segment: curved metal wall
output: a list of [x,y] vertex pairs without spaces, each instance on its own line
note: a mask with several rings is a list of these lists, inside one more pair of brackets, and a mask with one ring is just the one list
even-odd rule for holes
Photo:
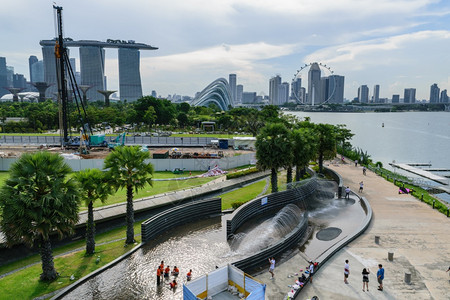
[[194,99],[191,103],[191,106],[206,106],[210,103],[215,103],[222,111],[227,111],[232,104],[230,87],[228,81],[224,78],[219,78],[214,81],[210,84],[197,96]]

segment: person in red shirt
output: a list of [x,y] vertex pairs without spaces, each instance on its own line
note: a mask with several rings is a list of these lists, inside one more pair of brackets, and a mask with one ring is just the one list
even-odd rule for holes
[[190,281],[192,277],[192,271],[191,268],[187,274],[187,281]]
[[179,275],[179,269],[175,266],[172,272],[172,275],[176,277]]
[[177,283],[175,279],[169,284],[171,289],[175,289],[177,287]]
[[160,267],[163,271],[164,269],[164,261],[161,261]]
[[157,269],[157,285],[160,285],[160,281],[162,273],[161,269],[159,266]]
[[164,278],[167,279],[169,278],[170,274],[170,266],[167,266],[164,271]]

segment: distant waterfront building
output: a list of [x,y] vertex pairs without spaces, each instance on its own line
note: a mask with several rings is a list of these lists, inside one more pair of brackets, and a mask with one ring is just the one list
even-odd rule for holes
[[80,59],[81,85],[87,85],[91,86],[91,89],[87,91],[87,98],[91,101],[101,100],[102,98],[97,91],[100,90],[107,90],[104,81],[105,51],[105,50],[98,46],[81,46],[79,49]]
[[236,104],[238,104],[242,103],[243,91],[243,85],[239,84],[241,85],[237,85],[236,90]]
[[23,74],[17,74],[17,73],[13,75],[13,87],[16,88],[25,89],[26,87],[26,80]]
[[399,103],[400,101],[400,95],[396,94],[395,93],[392,97],[392,103]]
[[416,89],[414,88],[405,88],[404,93],[404,103],[415,103],[416,101]]
[[369,95],[369,90],[367,86],[368,85],[361,85],[358,89],[358,99],[360,103],[368,103]]
[[288,82],[284,82],[280,84],[278,88],[278,103],[275,105],[283,105],[287,103],[289,99],[289,84]]
[[440,98],[440,89],[436,83],[434,83],[430,88],[430,103],[438,103]]
[[231,94],[232,103],[233,107],[236,103],[237,101],[237,89],[236,85],[237,81],[236,74],[229,74],[229,82]]
[[447,90],[445,89],[441,91],[440,98],[440,102],[443,103],[447,103],[449,102],[449,98],[447,94]]
[[33,81],[29,80],[33,83],[39,82],[43,82],[45,81],[44,74],[44,65],[42,60],[36,62],[31,65],[31,71],[30,75],[33,79]]
[[380,85],[376,84],[374,87],[373,94],[373,102],[376,103],[380,103],[380,99],[379,95],[380,89]]
[[254,104],[256,101],[257,95],[256,97],[256,92],[243,92],[242,97],[242,104]]
[[321,71],[318,63],[314,62],[311,66],[308,73],[308,96],[307,103],[311,105],[315,105],[316,103],[320,103],[320,96],[321,98],[320,91]]
[[328,103],[343,103],[344,97],[344,76],[336,75],[330,75],[327,80],[328,85],[326,90],[325,99],[328,99]]
[[157,92],[154,90],[151,91],[151,96],[155,98],[157,98]]
[[302,79],[299,77],[295,79],[296,80],[292,82],[291,87],[291,99],[296,100],[294,101],[300,102],[300,90],[302,87]]
[[7,88],[8,87],[7,82],[7,73],[6,58],[4,57],[0,57],[0,97],[9,93],[5,88]]
[[127,100],[127,101],[131,102],[135,101],[143,96],[140,73],[140,54],[139,49],[133,48],[118,48],[119,62],[119,83],[120,97],[121,101]]
[[269,84],[269,94],[270,104],[274,105],[278,105],[278,100],[279,94],[278,90],[281,83],[281,78],[279,75],[275,75],[277,76],[271,78]]
[[38,58],[35,56],[33,55],[29,57],[29,69],[30,81],[31,83],[38,82],[33,78],[32,65],[38,62]]

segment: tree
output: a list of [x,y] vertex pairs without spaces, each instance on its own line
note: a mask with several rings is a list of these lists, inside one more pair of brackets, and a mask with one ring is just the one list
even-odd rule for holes
[[319,164],[319,172],[322,173],[323,171],[323,159],[329,159],[333,158],[336,154],[336,143],[335,126],[328,124],[320,124],[316,124],[314,128],[315,128],[315,132],[318,140],[317,145],[318,156]]
[[84,200],[88,208],[88,220],[86,226],[86,254],[89,255],[94,254],[95,250],[95,233],[94,212],[93,205],[96,200],[100,200],[103,204],[107,199],[108,195],[112,194],[112,191],[107,183],[104,173],[98,169],[87,169],[76,173],[74,177],[78,182],[81,190],[80,193],[81,199]]
[[339,124],[335,126],[336,134],[336,141],[338,144],[337,146],[341,149],[351,148],[351,144],[350,144],[349,140],[351,140],[354,135],[351,131],[350,129],[347,129],[345,124]]
[[300,128],[293,131],[292,130],[291,137],[293,144],[292,153],[293,151],[293,163],[296,167],[296,174],[295,178],[298,182],[305,173],[305,169],[309,163],[314,157],[316,153],[317,141],[315,136],[310,128]]
[[106,158],[104,162],[104,166],[107,171],[108,180],[111,186],[117,190],[120,188],[126,188],[127,194],[126,225],[127,225],[126,240],[125,244],[129,244],[134,243],[134,228],[133,189],[136,193],[148,184],[152,185],[153,164],[144,162],[151,157],[150,156],[149,152],[142,152],[140,146],[118,146]]
[[156,112],[154,107],[153,106],[149,106],[144,116],[144,120],[148,125],[150,131],[151,125],[155,123],[156,119]]
[[272,192],[278,192],[277,179],[277,171],[279,168],[287,166],[291,160],[292,152],[290,148],[291,144],[289,138],[289,132],[283,124],[279,123],[269,124],[262,128],[257,137],[255,145],[256,149],[256,156],[258,161],[258,165],[264,170],[271,169],[271,176]]
[[36,244],[39,248],[42,264],[41,280],[54,280],[58,275],[54,267],[50,236],[53,232],[58,233],[60,237],[71,233],[75,225],[78,221],[79,193],[75,180],[66,178],[71,169],[60,155],[47,152],[38,152],[31,154],[24,154],[10,167],[10,176],[1,189],[0,206],[2,213],[0,224],[1,229],[5,236],[9,245],[23,242],[31,247]]

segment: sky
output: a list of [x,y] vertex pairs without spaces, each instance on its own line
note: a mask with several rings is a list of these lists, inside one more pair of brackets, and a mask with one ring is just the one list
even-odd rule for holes
[[[197,0],[76,0],[63,0],[55,3],[63,8],[64,36],[75,39],[106,41],[108,39],[132,40],[158,47],[155,51],[141,50],[141,76],[144,95],[149,95],[153,89],[163,97],[175,94],[193,96],[217,78],[227,78],[230,73],[237,73],[237,84],[242,84],[246,92],[268,95],[270,78],[279,74],[283,80],[290,83],[301,67],[316,61],[326,65],[336,74],[345,76],[345,97],[350,100],[357,96],[357,88],[366,83],[372,96],[374,84],[380,84],[380,98],[391,98],[394,93],[403,96],[404,88],[416,88],[416,99],[429,99],[431,85],[436,82],[441,89],[450,89],[450,0]],[[2,0],[0,7],[0,56],[6,57],[7,64],[29,79],[28,59],[31,54],[43,59],[39,40],[51,39],[56,36],[55,15],[51,0]],[[117,49],[106,49],[105,73],[108,78],[108,90],[118,90],[118,72]],[[70,56],[78,58],[78,49],[72,48]],[[307,79],[307,69],[298,74]],[[329,75],[325,69],[322,75]]]

